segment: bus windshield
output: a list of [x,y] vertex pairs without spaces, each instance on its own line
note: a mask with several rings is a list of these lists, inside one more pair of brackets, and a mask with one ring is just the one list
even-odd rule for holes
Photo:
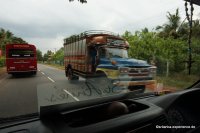
[[10,58],[21,58],[34,57],[34,51],[33,50],[21,49],[10,49],[9,52],[9,54],[8,54]]

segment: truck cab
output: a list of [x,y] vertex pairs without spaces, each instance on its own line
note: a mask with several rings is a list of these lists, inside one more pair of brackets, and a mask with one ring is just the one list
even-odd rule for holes
[[140,89],[142,89],[143,92],[146,87],[146,85],[155,84],[156,81],[154,80],[156,75],[156,66],[153,66],[149,64],[145,61],[132,58],[129,58],[128,53],[128,51],[129,47],[128,42],[122,40],[118,40],[111,43],[113,44],[108,45],[104,45],[97,48],[97,58],[96,73],[104,73],[104,75],[108,78],[113,80],[113,83],[122,86],[127,87],[131,90]]

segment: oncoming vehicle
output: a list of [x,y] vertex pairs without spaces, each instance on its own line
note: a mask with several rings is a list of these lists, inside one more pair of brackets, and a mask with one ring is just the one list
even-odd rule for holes
[[65,67],[65,72],[68,79],[72,79],[74,75],[85,77],[93,77],[97,76],[97,77],[101,76],[106,77],[113,80],[113,83],[122,86],[127,86],[131,89],[141,89],[144,91],[146,85],[155,84],[154,78],[156,75],[156,67],[149,64],[146,61],[128,58],[128,50],[129,46],[128,42],[121,37],[111,32],[99,30],[93,30],[91,31],[87,31],[78,35],[74,35],[64,40]]
[[7,44],[6,47],[6,59],[7,73],[10,74],[23,73],[27,73],[27,72],[31,73],[35,75],[37,72],[37,64],[36,51],[36,47],[34,45],[28,44]]

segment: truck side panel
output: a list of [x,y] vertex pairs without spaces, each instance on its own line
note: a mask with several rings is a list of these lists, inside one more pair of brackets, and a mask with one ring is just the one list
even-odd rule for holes
[[67,67],[70,63],[72,67],[72,68],[74,71],[78,71],[84,73],[88,72],[87,71],[87,61],[88,63],[87,58],[88,58],[87,53],[87,48],[86,39],[81,39],[83,40],[80,40],[76,42],[65,45],[64,44],[65,56],[65,67]]

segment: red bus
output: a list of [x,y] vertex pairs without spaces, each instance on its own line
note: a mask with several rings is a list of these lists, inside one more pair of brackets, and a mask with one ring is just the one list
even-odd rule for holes
[[31,73],[35,75],[37,72],[37,62],[36,51],[36,47],[34,45],[28,44],[7,44],[6,47],[6,60],[7,72],[8,74],[23,73],[27,72]]

